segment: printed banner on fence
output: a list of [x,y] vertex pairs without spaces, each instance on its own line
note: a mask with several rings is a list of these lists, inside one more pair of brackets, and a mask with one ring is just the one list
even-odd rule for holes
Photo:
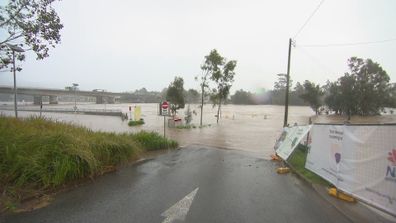
[[311,128],[309,151],[305,167],[326,179],[340,189],[355,196],[360,199],[391,213],[396,213],[396,125],[315,125]]
[[274,148],[278,156],[280,156],[283,160],[287,160],[290,155],[294,150],[302,139],[307,134],[311,127],[310,125],[306,126],[299,126],[285,127],[280,137],[277,141]]

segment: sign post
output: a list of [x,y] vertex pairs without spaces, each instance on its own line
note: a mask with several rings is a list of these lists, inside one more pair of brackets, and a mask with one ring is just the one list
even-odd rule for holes
[[170,102],[164,101],[163,101],[161,105],[161,107],[162,113],[161,113],[164,118],[164,139],[166,135],[165,133],[166,129],[166,117],[164,117],[168,115],[169,103]]

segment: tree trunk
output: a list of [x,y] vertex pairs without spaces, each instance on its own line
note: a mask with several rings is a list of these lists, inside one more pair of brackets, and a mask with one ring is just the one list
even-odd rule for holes
[[202,127],[203,110],[204,98],[204,85],[202,84],[201,99],[201,107],[200,122],[200,126]]
[[217,123],[218,125],[220,115],[221,103],[222,102],[220,98],[219,102],[217,114]]

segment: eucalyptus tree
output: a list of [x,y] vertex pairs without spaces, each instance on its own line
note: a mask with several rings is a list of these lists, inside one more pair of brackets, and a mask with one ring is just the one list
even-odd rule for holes
[[222,103],[226,101],[227,97],[229,96],[230,90],[234,81],[235,71],[234,71],[236,67],[237,63],[235,60],[227,61],[224,57],[221,65],[220,63],[220,68],[216,71],[212,73],[211,80],[212,80],[216,83],[216,88],[213,89],[213,93],[211,98],[214,104],[218,106],[217,115],[217,122],[218,124],[219,120],[221,113],[221,107]]
[[[61,41],[60,31],[63,27],[59,18],[52,4],[57,0],[11,0],[4,5],[0,5],[0,27],[2,34],[0,38],[0,69],[5,68],[12,62],[13,53],[11,48],[9,46],[14,45],[22,48],[25,50],[30,50],[34,52],[38,60],[43,59],[49,56],[49,46],[53,47]],[[22,61],[25,59],[24,52],[18,52],[16,56],[17,60]]]
[[199,81],[200,81],[201,93],[201,103],[200,110],[201,108],[200,121],[200,126],[202,126],[203,110],[204,103],[204,99],[207,94],[205,89],[209,89],[209,82],[212,77],[214,73],[219,72],[220,66],[224,65],[224,58],[218,53],[216,49],[214,49],[204,58],[204,62],[201,66],[202,74],[194,78]]

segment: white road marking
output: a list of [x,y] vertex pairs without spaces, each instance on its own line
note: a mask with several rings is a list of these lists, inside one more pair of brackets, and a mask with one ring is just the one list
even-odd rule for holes
[[189,210],[195,196],[199,188],[197,188],[194,190],[167,210],[162,213],[161,216],[166,217],[163,221],[162,223],[170,223],[175,221],[176,220],[184,221],[187,214]]

